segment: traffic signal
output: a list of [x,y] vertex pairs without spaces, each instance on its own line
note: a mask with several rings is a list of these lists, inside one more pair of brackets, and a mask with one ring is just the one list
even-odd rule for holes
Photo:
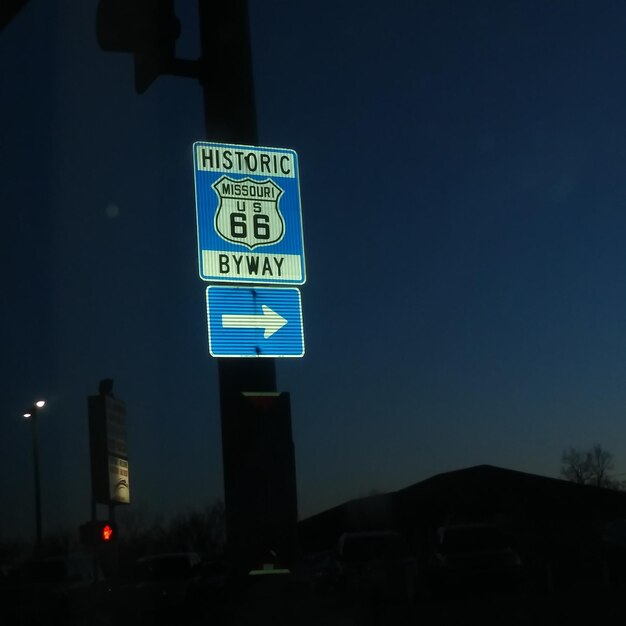
[[79,527],[79,538],[82,545],[93,546],[113,543],[117,541],[117,528],[115,523],[107,520],[88,521]]
[[133,53],[134,58],[135,72],[135,90],[140,94],[145,92],[159,74],[166,73],[169,65],[174,61],[175,51],[175,43],[180,34],[180,23],[174,12],[174,0],[100,0],[97,10],[96,21],[96,33],[99,46],[106,51]]
[[111,541],[115,538],[116,534],[112,526],[108,523],[101,527],[100,532],[100,539],[105,542]]

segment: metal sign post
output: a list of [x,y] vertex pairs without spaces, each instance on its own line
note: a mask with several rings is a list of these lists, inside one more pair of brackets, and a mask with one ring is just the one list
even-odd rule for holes
[[[290,262],[290,255],[298,255],[296,241],[302,242],[301,222],[296,226],[290,216],[289,197],[299,192],[295,153],[291,151],[253,147],[258,143],[247,6],[246,0],[212,3],[199,0],[199,10],[202,50],[199,79],[203,86],[207,136],[215,143],[197,143],[194,147],[196,189],[200,191],[196,205],[206,211],[206,219],[198,217],[199,268],[202,279],[250,283],[260,275],[286,285],[295,276],[295,285],[305,281],[303,254],[298,262]],[[242,392],[276,393],[275,362],[273,358],[218,358],[226,520],[229,548],[236,568],[248,568],[275,546],[276,538],[282,538],[281,557],[290,563],[297,558],[297,502],[290,409],[280,403],[265,417],[253,405],[242,413]],[[247,160],[236,163],[238,171],[227,161],[235,155],[225,155],[228,143],[246,151]],[[279,498],[258,500],[258,493],[270,494],[276,479],[287,483]],[[262,472],[259,465],[271,441],[277,461]],[[272,424],[283,434],[279,439],[266,437],[273,429]],[[258,439],[252,428],[261,428]],[[238,315],[224,310],[223,315]]]

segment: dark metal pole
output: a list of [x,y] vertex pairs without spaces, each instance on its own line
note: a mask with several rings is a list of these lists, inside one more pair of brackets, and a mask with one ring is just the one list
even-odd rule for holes
[[[96,546],[91,546],[90,548],[92,556],[91,560],[92,562],[92,567],[93,583],[95,587],[99,582],[99,564],[97,554],[97,550]],[[93,483],[92,485],[91,510],[91,521],[96,523],[97,519],[97,504],[93,490]]]
[[[230,0],[226,2],[212,2],[208,0],[199,0],[199,14],[202,55],[199,65],[203,95],[207,140],[254,145],[258,143],[257,125],[247,4],[247,0]],[[224,396],[242,391],[276,391],[275,359],[217,359],[220,383],[220,394],[223,402]]]
[[33,450],[34,472],[35,500],[36,534],[36,546],[40,548],[42,541],[42,521],[41,504],[40,481],[39,456],[38,416],[38,408],[34,406],[31,411],[32,417],[31,416],[32,439]]
[[210,0],[199,0],[199,14],[202,55],[200,62],[200,79],[204,94],[205,121],[208,140],[255,145],[258,139],[247,6],[247,0],[230,0],[226,2],[214,2]]
[[[278,521],[267,502],[255,508],[251,503],[259,498],[258,492],[264,493],[272,488],[270,474],[264,474],[262,466],[250,467],[249,459],[243,471],[241,455],[247,452],[255,459],[262,459],[261,448],[267,445],[267,436],[271,429],[268,418],[260,414],[249,422],[244,415],[253,409],[242,404],[243,392],[275,392],[277,388],[275,360],[262,358],[253,359],[221,358],[217,362],[219,379],[227,537],[231,556],[237,568],[251,566],[250,560],[260,556],[251,554],[253,543],[269,543],[275,534],[286,534],[295,529],[295,515],[291,526],[283,531],[285,522]],[[230,0],[226,2],[199,1],[199,15],[202,52],[199,77],[203,92],[207,141],[249,145],[258,145],[258,138],[247,0]],[[259,426],[263,432],[254,432]],[[270,529],[262,529],[269,524]]]
[[[200,62],[200,80],[203,90],[203,94],[207,140],[254,145],[258,143],[256,114],[247,5],[246,0],[230,0],[226,2],[212,2],[208,0],[199,0],[199,14],[202,55]],[[218,359],[221,397],[238,391],[276,391],[275,359]]]

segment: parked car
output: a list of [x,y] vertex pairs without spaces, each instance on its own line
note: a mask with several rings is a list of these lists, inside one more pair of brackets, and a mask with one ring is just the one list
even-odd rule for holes
[[330,593],[337,590],[339,579],[339,567],[335,552],[331,549],[305,555],[302,561],[302,568],[305,573],[310,579],[312,583],[314,591],[318,593]]
[[626,580],[626,520],[622,519],[618,519],[607,523],[603,528],[601,538],[604,561],[604,565],[606,569],[605,574],[609,582],[614,582]]
[[366,594],[373,598],[413,601],[416,593],[418,572],[416,560],[403,536],[394,530],[387,531],[357,532],[343,533],[339,539],[337,550],[338,582],[341,590],[350,594],[355,593]]
[[237,592],[239,582],[231,565],[225,559],[214,558],[202,562],[199,568],[198,576],[190,590],[189,597],[190,603],[195,606],[200,614],[205,616],[214,617],[216,613],[221,614],[232,601]]
[[11,604],[10,613],[22,624],[77,624],[89,622],[92,617],[106,612],[110,591],[110,585],[105,579],[99,567],[94,564],[93,557],[86,553],[72,553],[42,558],[29,559],[16,567],[3,591],[5,595],[11,591]]
[[519,582],[523,575],[523,568],[521,559],[501,530],[496,526],[489,524],[455,524],[441,527],[437,529],[429,565],[431,580],[437,584],[473,586],[512,584]]
[[191,552],[177,552],[144,556],[136,560],[134,581],[129,591],[130,596],[127,600],[133,614],[140,623],[148,623],[159,622],[174,623],[190,615],[199,608],[196,605],[198,597],[195,591],[201,575],[201,560],[198,554]]

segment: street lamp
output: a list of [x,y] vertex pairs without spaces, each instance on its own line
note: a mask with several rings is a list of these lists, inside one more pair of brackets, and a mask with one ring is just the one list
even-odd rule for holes
[[29,410],[23,414],[23,418],[31,422],[32,430],[33,459],[34,465],[35,499],[36,535],[36,544],[38,548],[41,544],[42,538],[41,505],[39,459],[39,448],[38,425],[38,410],[45,406],[45,400],[37,400]]

